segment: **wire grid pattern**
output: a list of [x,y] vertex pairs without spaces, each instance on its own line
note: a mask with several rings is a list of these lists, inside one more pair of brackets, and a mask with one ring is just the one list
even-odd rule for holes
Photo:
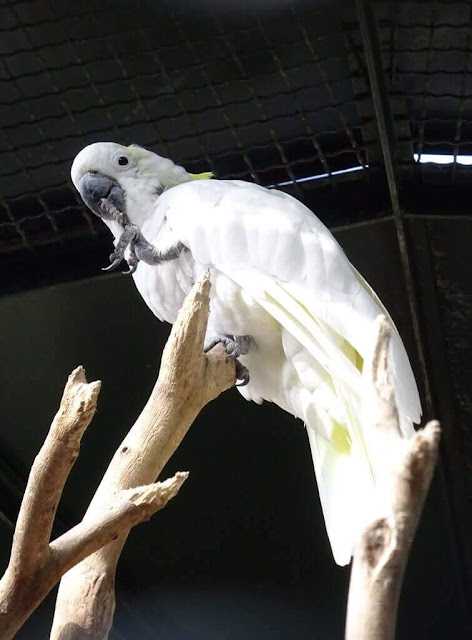
[[[454,162],[445,166],[417,164],[417,175],[422,181],[437,184],[470,181],[470,170],[456,162],[457,155],[472,155],[472,2],[401,2],[384,3],[379,12],[379,20],[385,69],[389,79],[392,101],[406,99],[406,111],[413,152],[419,156],[423,154],[446,154],[453,157]],[[413,158],[400,157],[400,163],[405,168],[412,165]],[[396,122],[397,127],[402,125],[400,116]]]
[[210,169],[220,178],[243,178],[265,185],[291,182],[295,195],[302,198],[304,186],[296,180],[322,174],[335,185],[338,170],[365,166],[365,150],[347,62],[346,35],[340,18],[299,2],[279,11],[218,14],[200,3],[197,13],[189,3],[105,2],[96,10],[89,2],[23,1],[4,2],[0,7],[1,86],[0,99],[0,241],[4,251],[54,241],[65,242],[74,235],[95,235],[100,227],[82,205],[69,179],[71,160],[84,145],[99,140],[141,144],[197,172]]

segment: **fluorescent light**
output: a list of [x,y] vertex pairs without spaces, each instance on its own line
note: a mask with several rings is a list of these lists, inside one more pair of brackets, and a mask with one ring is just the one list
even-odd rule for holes
[[[457,155],[454,161],[454,154],[436,154],[424,153],[420,155],[415,152],[414,157],[414,161],[421,163],[432,163],[444,165],[455,163],[467,166],[472,166],[472,155]],[[342,174],[360,171],[366,169],[370,166],[367,164],[361,167],[361,165],[331,172],[332,173],[325,173],[298,178],[294,180],[289,180],[273,184],[267,185],[267,188],[272,188],[291,185],[295,183],[302,183],[324,179]]]
[[425,163],[432,163],[444,165],[447,164],[451,164],[455,162],[462,165],[472,165],[472,155],[457,155],[454,161],[454,154],[421,154],[421,156],[418,154],[414,154],[414,158],[416,162]]
[[334,172],[314,175],[281,182],[269,185],[267,185],[267,188],[272,188],[280,186],[287,186],[296,183],[301,183],[318,180],[347,173],[356,172],[368,168],[368,164],[364,166],[357,166],[345,169],[333,171]]

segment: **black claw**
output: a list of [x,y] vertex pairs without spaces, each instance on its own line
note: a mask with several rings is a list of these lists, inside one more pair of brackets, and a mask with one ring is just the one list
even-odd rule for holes
[[129,247],[129,255],[127,261],[129,269],[121,273],[128,275],[135,272],[139,263],[139,260],[136,254],[134,242],[130,242]]
[[250,380],[250,375],[248,369],[237,359],[241,355],[245,355],[248,351],[247,347],[243,350],[236,340],[241,339],[228,336],[223,336],[221,337],[217,337],[209,338],[204,347],[204,351],[207,352],[219,343],[223,344],[227,355],[235,360],[236,370],[236,380],[241,382],[236,382],[236,386],[246,386]]
[[204,344],[204,353],[207,353],[212,349],[218,344],[220,344],[220,342],[218,339],[214,339]]
[[239,360],[235,359],[236,367],[236,379],[241,381],[240,383],[236,383],[236,387],[245,386],[249,383],[250,379],[250,375],[248,370],[245,366],[241,364]]
[[129,269],[122,272],[123,274],[127,275],[132,274],[136,271],[138,264],[138,262],[128,263]]

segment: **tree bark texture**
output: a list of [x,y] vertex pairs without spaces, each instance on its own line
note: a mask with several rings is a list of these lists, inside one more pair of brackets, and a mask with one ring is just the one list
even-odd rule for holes
[[[235,383],[235,363],[219,345],[205,355],[203,348],[209,310],[210,281],[207,273],[204,278],[194,285],[180,312],[164,351],[158,380],[144,409],[116,452],[84,517],[83,523],[88,523],[104,510],[115,492],[154,482],[203,407]],[[51,635],[52,640],[101,640],[107,637],[112,623],[115,605],[114,587],[116,566],[128,534],[126,529],[115,540],[74,567],[61,581]]]

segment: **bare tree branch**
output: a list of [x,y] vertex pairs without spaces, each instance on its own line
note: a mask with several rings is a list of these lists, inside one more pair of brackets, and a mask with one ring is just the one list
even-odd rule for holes
[[59,409],[53,421],[46,439],[32,466],[15,529],[10,563],[16,570],[28,568],[41,557],[47,556],[50,537],[58,503],[65,483],[79,452],[81,438],[89,425],[94,415],[101,383],[98,381],[88,384],[82,367],[78,367],[71,373],[66,384]]
[[[115,492],[154,482],[203,407],[235,383],[235,363],[217,346],[208,355],[202,351],[209,311],[210,280],[208,272],[193,288],[182,307],[164,351],[158,380],[144,409],[116,452],[84,517],[83,524],[92,522],[103,512]],[[128,533],[126,530],[113,542],[87,558],[64,576],[60,586],[51,636],[52,640],[99,640],[107,637],[112,623],[115,605],[114,588],[116,566]]]
[[[207,275],[194,287],[182,310],[165,350],[160,375],[153,392],[137,423],[117,452],[83,521],[53,542],[50,538],[57,507],[66,480],[79,452],[81,439],[95,412],[101,382],[87,383],[83,369],[79,367],[69,376],[59,408],[42,448],[33,464],[17,522],[9,565],[0,583],[0,637],[4,640],[10,639],[66,571],[104,546],[117,560],[123,544],[131,528],[165,506],[177,492],[189,474],[181,473],[162,483],[153,482],[200,410],[206,403],[235,383],[235,363],[218,349],[207,356],[203,353],[203,342],[208,315],[210,283]],[[84,622],[67,603],[56,610],[56,621],[61,622],[57,637],[69,637],[72,628],[74,637],[84,637],[84,630],[94,625],[98,630],[108,629],[111,623],[110,609],[100,607],[102,590],[113,600],[114,568],[112,561],[108,571],[97,576],[79,611],[91,616],[92,623]]]
[[12,637],[27,617],[42,600],[61,575],[51,584],[45,567],[52,567],[49,541],[57,506],[66,480],[79,452],[80,441],[95,412],[101,382],[87,383],[83,368],[79,367],[70,375],[65,388],[59,409],[53,421],[45,441],[32,466],[16,525],[9,564],[0,582],[0,638],[5,639]]
[[83,521],[50,544],[50,550],[59,569],[61,576],[72,567],[85,558],[119,536],[122,532],[149,518],[156,512],[165,507],[168,501],[176,496],[183,483],[188,477],[188,473],[178,472],[175,476],[163,482],[118,492],[112,499],[112,503],[109,510],[88,521]]
[[349,593],[346,628],[346,640],[394,640],[397,612],[402,583],[410,549],[435,467],[440,433],[439,422],[431,421],[411,438],[403,438],[388,362],[390,330],[387,320],[382,315],[378,322],[378,333],[372,361],[366,364],[365,376],[367,381],[363,403],[363,416],[365,432],[372,435],[367,444],[373,464],[378,494],[371,520],[365,529],[355,551]]
[[89,522],[81,523],[50,544],[49,540],[58,502],[70,471],[78,455],[82,436],[95,414],[100,382],[87,383],[83,368],[79,367],[69,376],[59,408],[43,445],[33,464],[17,521],[9,565],[0,582],[0,637],[4,640],[11,639],[25,621],[69,568],[118,537],[123,530],[127,531],[133,526],[146,519],[167,504],[168,500],[175,496],[189,474],[181,473],[164,482],[120,492],[110,498],[111,506]]

